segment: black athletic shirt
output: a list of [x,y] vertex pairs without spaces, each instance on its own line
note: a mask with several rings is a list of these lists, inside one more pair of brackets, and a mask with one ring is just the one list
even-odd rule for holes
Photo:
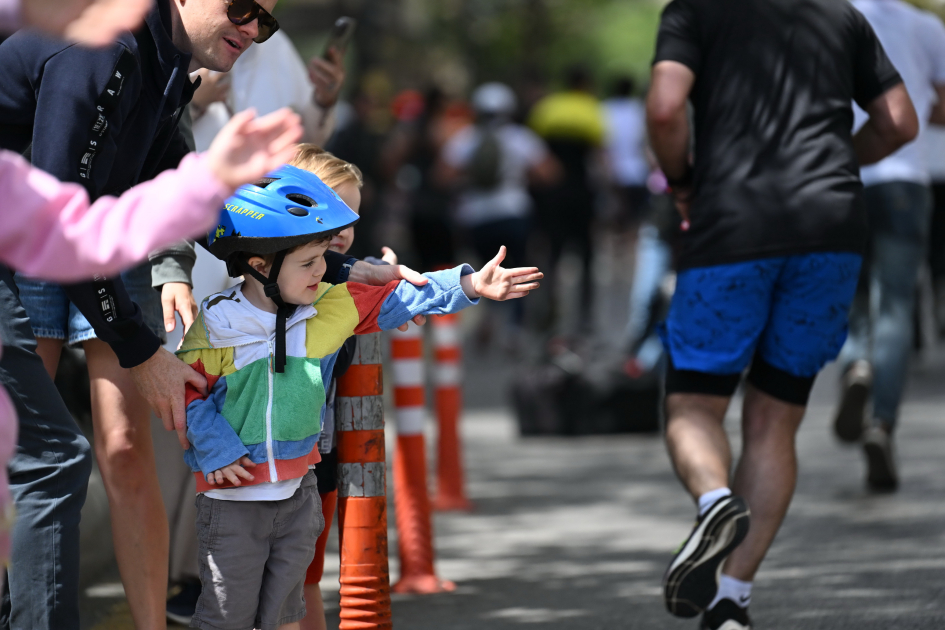
[[861,251],[866,242],[866,217],[861,205],[859,169],[852,146],[852,100],[864,106],[902,81],[865,18],[845,0],[673,0],[663,11],[654,62],[677,61],[691,68],[697,77],[690,96],[694,111],[694,193],[690,230],[683,234],[679,263],[680,268],[704,266],[817,251]]

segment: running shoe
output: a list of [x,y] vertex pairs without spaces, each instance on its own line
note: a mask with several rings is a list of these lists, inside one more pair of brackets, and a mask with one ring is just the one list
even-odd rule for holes
[[841,383],[842,389],[840,403],[838,407],[834,422],[834,432],[841,441],[850,443],[857,442],[862,436],[864,425],[866,406],[868,402],[872,384],[872,369],[870,363],[864,360],[859,360],[854,362],[844,374]]
[[867,483],[871,490],[882,492],[891,492],[896,490],[898,486],[898,476],[893,451],[893,442],[891,434],[880,426],[873,426],[865,432],[863,445],[867,460]]
[[728,599],[722,599],[715,606],[704,613],[702,621],[701,630],[751,630],[751,621],[747,609]]
[[668,611],[678,617],[694,617],[705,610],[714,598],[718,590],[719,577],[723,561],[744,539],[749,529],[750,513],[747,503],[741,497],[730,495],[718,500],[698,519],[692,532],[677,552],[663,577],[664,601]]
[[188,580],[180,584],[178,592],[167,600],[166,611],[166,615],[169,621],[188,627],[195,612],[198,599],[201,593],[201,584],[199,580]]

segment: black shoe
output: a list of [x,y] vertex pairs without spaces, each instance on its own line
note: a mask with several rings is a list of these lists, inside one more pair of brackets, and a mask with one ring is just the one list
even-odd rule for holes
[[843,376],[841,397],[834,423],[834,432],[841,441],[852,443],[859,440],[863,431],[866,407],[870,394],[872,382],[872,369],[870,363],[864,360],[860,360],[853,363]]
[[196,609],[197,602],[201,593],[201,585],[200,581],[190,580],[180,584],[179,591],[167,600],[166,611],[166,615],[168,620],[184,626],[189,626]]
[[669,612],[677,617],[695,617],[709,605],[718,591],[719,575],[723,561],[744,540],[749,528],[750,512],[745,499],[732,495],[718,499],[698,520],[692,532],[674,557],[663,578],[664,602]]
[[722,599],[715,606],[704,613],[702,621],[701,630],[751,630],[751,621],[748,613],[747,608],[743,608],[734,602],[728,599]]
[[879,492],[892,492],[896,490],[899,482],[893,452],[892,435],[886,430],[878,426],[868,429],[865,434],[863,445],[867,460],[867,483],[870,489]]

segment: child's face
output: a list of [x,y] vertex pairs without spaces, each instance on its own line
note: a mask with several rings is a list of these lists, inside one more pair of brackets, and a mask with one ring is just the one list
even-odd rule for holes
[[[314,303],[317,287],[325,272],[326,266],[324,255],[328,248],[328,241],[319,243],[311,243],[296,250],[287,255],[279,272],[278,283],[282,299],[288,304],[304,305]],[[249,263],[255,267],[255,263],[262,263],[262,258],[252,258]],[[268,274],[269,268],[263,271]]]
[[[353,182],[346,182],[333,188],[338,195],[355,213],[359,213],[359,208],[361,201],[361,196],[359,188]],[[333,251],[340,253],[347,253],[353,243],[354,235],[354,225],[344,230],[332,239],[329,248]]]

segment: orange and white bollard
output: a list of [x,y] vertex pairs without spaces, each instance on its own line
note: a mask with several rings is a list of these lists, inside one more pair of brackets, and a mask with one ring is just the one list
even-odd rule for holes
[[341,554],[340,585],[340,630],[392,629],[388,553],[386,499],[386,463],[383,403],[381,333],[359,336],[353,361],[347,372],[338,382],[336,396],[336,423],[338,454],[338,517]]
[[465,495],[462,456],[458,425],[462,407],[462,353],[458,314],[432,316],[436,364],[435,374],[436,410],[439,429],[437,467],[437,493],[433,502],[434,509],[442,511],[471,511],[473,507]]
[[424,429],[425,399],[424,361],[421,328],[412,323],[406,332],[395,330],[391,332],[391,351],[398,438],[394,461],[394,498],[401,577],[392,587],[393,592],[427,594],[455,590],[455,583],[441,580],[435,575],[431,514],[427,483]]

